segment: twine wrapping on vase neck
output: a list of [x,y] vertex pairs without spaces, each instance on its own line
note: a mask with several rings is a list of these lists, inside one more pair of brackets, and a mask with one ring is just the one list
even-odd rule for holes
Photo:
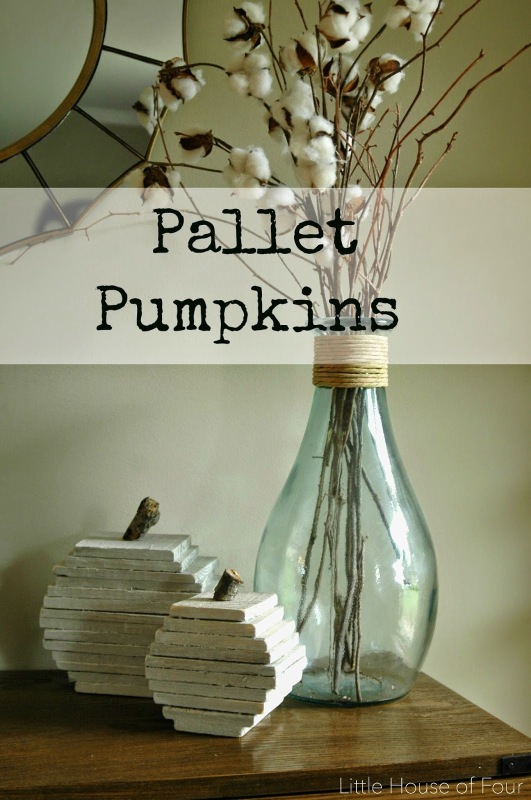
[[388,337],[371,334],[347,334],[345,335],[329,335],[317,336],[314,340],[314,355],[313,382],[316,387],[339,388],[373,388],[388,386]]

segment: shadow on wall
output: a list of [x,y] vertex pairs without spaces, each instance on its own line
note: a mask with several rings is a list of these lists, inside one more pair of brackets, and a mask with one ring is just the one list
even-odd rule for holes
[[[4,568],[0,574],[0,660],[3,664],[3,669],[27,669],[30,663],[33,668],[46,669],[55,667],[50,652],[43,649],[42,641],[43,632],[39,624],[39,617],[47,587],[54,582],[53,566],[64,558],[82,536],[77,534],[48,541],[45,547],[31,549]],[[99,516],[97,510],[92,517],[81,529],[89,529],[94,526],[94,518]]]
[[[24,556],[17,559],[4,569],[0,578],[0,653],[7,669],[24,668],[28,663],[45,662],[39,655],[39,650],[42,650],[42,633],[39,628],[39,613],[47,583],[42,573],[43,560],[49,560],[49,550],[43,548],[30,551]],[[52,667],[51,655],[44,654],[47,661],[41,665]]]

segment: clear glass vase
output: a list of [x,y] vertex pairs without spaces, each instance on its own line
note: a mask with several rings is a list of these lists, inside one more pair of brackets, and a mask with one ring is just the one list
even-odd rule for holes
[[412,687],[432,638],[437,606],[437,580],[435,556],[427,524],[409,482],[392,433],[385,388],[316,388],[309,420],[297,458],[269,518],[260,545],[255,572],[255,591],[277,593],[288,617],[294,619],[307,652],[308,664],[301,682],[292,690],[293,698],[334,705],[357,705],[390,701],[405,695]]

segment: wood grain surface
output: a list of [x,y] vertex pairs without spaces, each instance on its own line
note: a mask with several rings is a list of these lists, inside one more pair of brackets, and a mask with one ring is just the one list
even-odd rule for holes
[[[531,752],[531,740],[426,676],[421,676],[410,695],[391,704],[359,708],[330,708],[287,700],[244,738],[236,740],[176,732],[150,699],[77,695],[62,672],[0,672],[0,798],[103,800],[198,800],[202,798],[274,798],[298,795],[307,798],[345,797],[350,781],[373,781],[388,787],[399,782],[421,784],[443,781],[452,782],[499,775],[501,756]],[[416,797],[396,788],[393,797]],[[478,799],[487,796],[475,787]],[[511,796],[529,797],[521,792]],[[519,782],[516,777],[502,780]]]

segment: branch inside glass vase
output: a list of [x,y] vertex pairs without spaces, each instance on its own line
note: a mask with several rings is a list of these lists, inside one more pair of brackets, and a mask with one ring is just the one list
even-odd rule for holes
[[[355,682],[357,702],[362,702],[360,673],[361,631],[360,619],[363,582],[364,538],[362,531],[362,427],[365,408],[365,395],[362,389],[339,389],[332,389],[329,419],[311,531],[305,556],[297,624],[299,632],[303,629],[318,601],[322,589],[325,593],[328,589],[323,580],[327,563],[330,571],[330,637],[328,665],[333,693],[341,694],[342,673],[349,673]],[[319,562],[311,596],[307,603],[308,584],[314,551],[320,545]]]

